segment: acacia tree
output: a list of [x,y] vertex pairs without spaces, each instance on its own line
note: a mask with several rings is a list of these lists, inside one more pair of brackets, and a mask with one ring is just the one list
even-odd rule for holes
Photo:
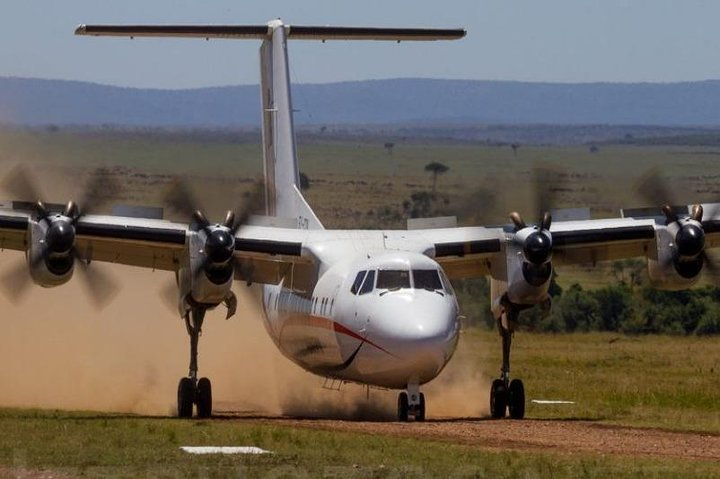
[[433,176],[432,193],[435,194],[436,190],[437,177],[442,174],[446,173],[449,169],[449,167],[445,165],[438,162],[431,162],[425,166],[424,170],[427,172],[431,172]]

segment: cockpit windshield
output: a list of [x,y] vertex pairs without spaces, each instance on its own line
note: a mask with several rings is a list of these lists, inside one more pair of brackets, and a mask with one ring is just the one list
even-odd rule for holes
[[388,269],[362,271],[358,272],[350,288],[351,293],[357,295],[363,295],[372,292],[373,290],[394,291],[413,288],[419,290],[424,290],[437,292],[441,294],[453,294],[449,283],[440,270],[436,269],[414,269],[410,270]]
[[383,289],[394,290],[406,288],[410,288],[410,272],[406,270],[379,270],[376,286],[377,289]]
[[412,271],[414,287],[416,289],[423,289],[433,291],[439,290],[442,291],[443,287],[438,270],[434,269],[429,269],[421,270],[413,269]]

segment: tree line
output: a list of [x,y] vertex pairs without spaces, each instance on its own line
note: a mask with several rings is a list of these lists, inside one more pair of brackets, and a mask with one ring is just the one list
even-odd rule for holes
[[[557,333],[600,331],[617,332],[629,334],[660,334],[705,335],[720,334],[720,287],[707,286],[681,291],[662,291],[652,288],[641,275],[636,274],[640,266],[645,267],[642,260],[629,260],[615,263],[613,269],[625,272],[627,263],[633,265],[633,273],[615,283],[596,289],[585,289],[576,282],[564,290],[554,280],[550,290],[552,301],[550,306],[537,305],[522,312],[520,316],[521,327],[527,330]],[[490,294],[489,281],[485,278],[457,281],[456,289],[462,312],[467,316],[467,325],[473,327],[496,328],[495,320],[490,313]]]

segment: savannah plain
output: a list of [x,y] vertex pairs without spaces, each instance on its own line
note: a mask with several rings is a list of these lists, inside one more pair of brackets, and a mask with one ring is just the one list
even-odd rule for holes
[[[182,323],[161,299],[163,288],[173,281],[172,274],[96,263],[123,286],[103,311],[94,310],[77,281],[56,289],[34,288],[16,302],[1,296],[0,381],[0,477],[609,477],[712,477],[720,475],[720,344],[717,337],[673,336],[630,336],[609,333],[543,334],[521,331],[514,337],[513,376],[523,378],[529,399],[563,399],[575,404],[549,406],[528,402],[527,421],[487,421],[489,385],[500,369],[500,340],[496,332],[475,327],[464,330],[456,357],[438,379],[426,387],[429,420],[423,424],[394,424],[395,393],[345,384],[340,391],[323,389],[323,380],[299,370],[275,350],[261,323],[257,290],[238,283],[239,315],[226,322],[221,311],[209,313],[200,347],[200,371],[213,380],[217,419],[184,421],[172,419],[177,381],[187,371],[187,336]],[[458,215],[460,224],[504,224],[511,210],[536,218],[534,165],[549,166],[557,176],[543,179],[537,187],[552,190],[556,207],[589,206],[596,217],[615,217],[622,206],[651,206],[634,194],[638,179],[656,166],[675,192],[674,203],[720,201],[720,147],[701,144],[598,144],[592,153],[588,145],[534,146],[400,138],[338,138],[315,133],[298,137],[301,169],[311,181],[305,195],[327,228],[404,228],[405,206],[413,194],[432,190],[432,177],[423,167],[434,160],[450,168],[437,179],[434,211]],[[263,171],[257,132],[65,130],[4,130],[0,131],[0,177],[18,162],[31,165],[47,201],[60,203],[81,196],[83,182],[96,168],[104,168],[124,185],[111,203],[163,205],[163,191],[176,175],[189,181],[209,217],[221,219],[225,210],[235,207]],[[564,288],[575,281],[590,289],[616,280],[609,264],[560,270],[558,280]],[[188,456],[178,450],[183,445],[254,445],[274,451],[262,456]],[[23,261],[21,253],[3,251],[0,278]],[[716,285],[719,279],[707,274],[703,280]]]

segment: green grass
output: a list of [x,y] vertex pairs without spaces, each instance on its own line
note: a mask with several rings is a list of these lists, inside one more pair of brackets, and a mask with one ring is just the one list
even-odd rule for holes
[[[688,431],[701,431],[720,434],[720,415],[717,410],[720,399],[720,341],[716,338],[668,336],[627,336],[610,333],[562,334],[556,335],[521,332],[515,335],[512,360],[512,376],[524,378],[528,399],[559,399],[575,401],[576,405],[551,407],[528,404],[528,417],[541,418],[586,419],[605,423]],[[500,341],[496,332],[466,331],[464,342],[485,346],[475,350],[477,364],[485,364],[487,374],[494,375],[501,362]]]
[[[438,441],[413,439],[410,424],[407,438],[295,428],[224,420],[198,421],[43,411],[0,410],[0,463],[14,468],[43,469],[84,477],[371,477],[489,477],[498,478],[529,477],[584,478],[625,477],[709,477],[718,473],[718,466],[713,463],[653,458],[605,457],[585,454],[569,455],[528,452],[492,452],[468,445],[456,445]],[[179,451],[180,445],[253,445],[272,450],[274,454],[259,456],[192,456]]]

